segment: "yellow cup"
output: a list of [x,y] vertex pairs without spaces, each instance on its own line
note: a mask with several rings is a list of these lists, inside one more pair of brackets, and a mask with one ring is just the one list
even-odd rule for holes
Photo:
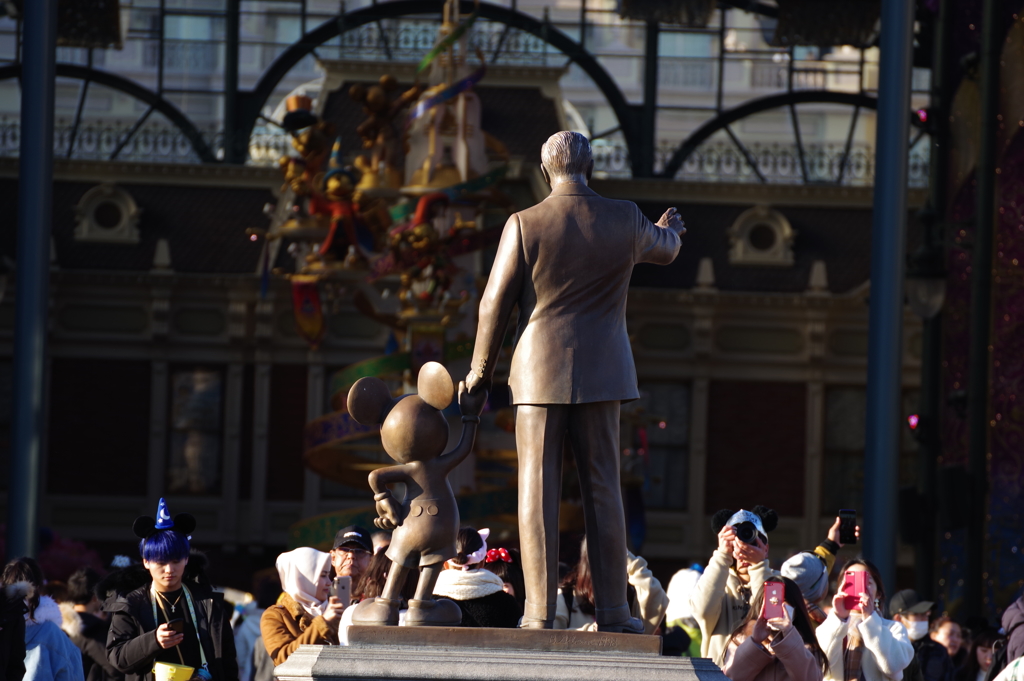
[[156,681],[189,681],[192,677],[194,671],[193,667],[178,664],[159,662],[155,662],[152,672],[155,674]]

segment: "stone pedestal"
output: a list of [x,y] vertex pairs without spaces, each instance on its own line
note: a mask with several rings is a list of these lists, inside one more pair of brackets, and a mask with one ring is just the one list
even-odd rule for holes
[[334,679],[416,681],[438,680],[469,681],[621,681],[634,678],[646,681],[728,681],[717,666],[707,659],[662,657],[660,637],[589,632],[540,630],[410,627],[350,627],[349,646],[301,646],[274,674],[283,681],[317,681]]

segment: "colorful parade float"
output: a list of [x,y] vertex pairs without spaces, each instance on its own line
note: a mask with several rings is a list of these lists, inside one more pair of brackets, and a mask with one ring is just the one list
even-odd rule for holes
[[[520,165],[500,140],[482,128],[483,107],[475,88],[489,73],[483,53],[469,46],[476,15],[459,16],[457,2],[446,2],[435,45],[410,72],[410,65],[378,62],[320,63],[327,73],[321,102],[301,93],[288,97],[281,127],[290,135],[292,152],[278,161],[284,178],[279,203],[267,210],[272,222],[268,230],[250,230],[250,239],[265,238],[262,273],[266,288],[273,277],[290,279],[296,329],[313,350],[324,340],[332,311],[348,306],[390,330],[381,355],[348,366],[331,376],[331,412],[307,424],[304,464],[327,480],[358,490],[366,490],[366,475],[387,461],[380,446],[379,428],[359,425],[348,414],[344,400],[350,386],[361,377],[376,376],[385,380],[396,394],[413,391],[419,369],[428,361],[444,362],[454,375],[465,374],[471,354],[483,254],[496,244],[507,216],[515,209]],[[464,517],[486,518],[491,526],[515,533],[515,454],[510,407],[493,399],[476,452],[451,476]],[[337,527],[355,523],[371,526],[375,513],[372,505],[305,519],[290,529],[290,542],[295,545],[327,545]],[[344,73],[355,64],[361,69],[355,80]],[[448,416],[457,421],[458,407],[453,405]],[[385,69],[397,68],[404,83]]]

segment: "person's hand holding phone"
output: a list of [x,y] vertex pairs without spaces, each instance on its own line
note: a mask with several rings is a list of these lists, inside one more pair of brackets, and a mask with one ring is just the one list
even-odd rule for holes
[[846,606],[847,593],[843,589],[839,589],[833,598],[832,604],[833,610],[838,618],[844,621],[848,619],[850,612]]
[[858,605],[851,611],[863,619],[869,618],[874,611],[875,611],[874,604],[868,593],[861,593]]
[[[835,522],[828,531],[827,538],[831,541],[835,543],[841,548],[851,542],[844,543],[842,540],[842,534],[841,530],[842,522],[842,518],[837,515]],[[855,541],[851,543],[858,543],[860,536],[860,529],[859,525],[854,525],[854,533]]]
[[769,637],[771,633],[768,622],[762,613],[756,620],[750,637],[758,644],[763,644]]
[[156,631],[156,638],[159,645],[164,649],[168,649],[178,645],[184,640],[184,634],[173,630],[167,623],[160,625]]
[[785,635],[792,627],[792,622],[789,611],[786,607],[783,607],[781,616],[769,619],[767,622],[770,629],[776,631],[778,636]]
[[337,597],[331,596],[328,600],[327,604],[323,611],[322,615],[325,621],[333,630],[337,630],[340,623],[345,606]]

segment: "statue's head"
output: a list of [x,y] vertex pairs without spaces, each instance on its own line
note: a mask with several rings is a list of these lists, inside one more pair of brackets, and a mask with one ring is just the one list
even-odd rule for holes
[[562,182],[589,182],[593,171],[593,161],[591,147],[588,139],[580,133],[569,131],[560,131],[549,137],[542,147],[541,154],[541,169],[546,181],[553,186]]
[[385,383],[376,377],[362,378],[353,385],[348,394],[348,409],[353,419],[364,425],[381,425],[382,446],[390,457],[400,463],[429,460],[441,455],[448,441],[448,423],[441,411],[451,404],[454,394],[454,384],[445,366],[435,362],[427,362],[420,370],[417,381],[417,394],[401,396],[393,399]]

